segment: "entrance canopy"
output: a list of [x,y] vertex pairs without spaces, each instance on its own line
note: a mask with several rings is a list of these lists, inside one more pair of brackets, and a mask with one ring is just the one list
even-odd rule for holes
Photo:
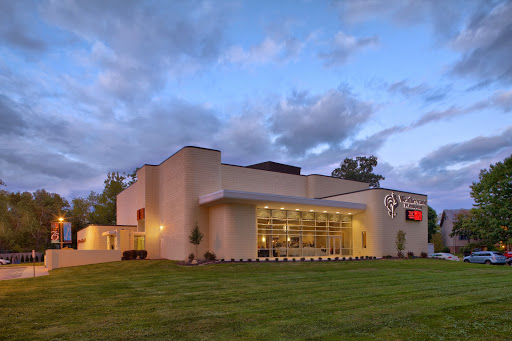
[[342,214],[355,214],[363,211],[367,208],[365,204],[340,201],[300,197],[279,195],[239,191],[229,190],[220,190],[201,197],[199,199],[199,204],[206,207],[222,204],[250,204],[271,209],[281,209],[292,210],[309,211],[309,210],[334,212]]

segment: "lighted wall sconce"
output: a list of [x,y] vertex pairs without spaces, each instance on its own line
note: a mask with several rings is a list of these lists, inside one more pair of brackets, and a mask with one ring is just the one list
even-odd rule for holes
[[163,226],[160,226],[160,230],[163,230]]

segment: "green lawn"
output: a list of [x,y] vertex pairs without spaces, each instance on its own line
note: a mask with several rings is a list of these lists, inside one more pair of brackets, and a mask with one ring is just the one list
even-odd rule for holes
[[193,267],[179,266],[170,261],[128,261],[53,270],[49,276],[0,282],[0,339],[5,340],[237,340],[479,340],[503,340],[512,338],[512,268],[507,266],[490,266],[425,259],[408,260],[382,260],[311,263],[307,262],[227,264]]

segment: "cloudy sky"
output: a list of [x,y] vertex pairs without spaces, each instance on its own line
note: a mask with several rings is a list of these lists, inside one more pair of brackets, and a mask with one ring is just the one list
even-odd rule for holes
[[346,157],[375,154],[380,162],[376,171],[386,177],[381,187],[428,194],[430,205],[437,209],[470,207],[469,185],[478,179],[478,171],[512,154],[512,1],[431,0],[287,1],[182,1],[0,0],[0,175],[10,191],[32,191],[41,187],[70,198],[101,190],[107,171],[129,172],[145,163],[157,164],[187,144],[222,150],[223,163],[245,165],[270,160],[303,167],[302,174],[329,174]]

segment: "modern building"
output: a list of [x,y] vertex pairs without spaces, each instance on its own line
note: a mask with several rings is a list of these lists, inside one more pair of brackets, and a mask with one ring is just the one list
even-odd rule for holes
[[458,253],[462,247],[466,246],[470,241],[467,235],[462,235],[450,236],[455,222],[457,221],[458,214],[470,211],[466,209],[454,209],[448,210],[443,210],[440,222],[440,229],[442,237],[442,241],[444,246],[449,248],[451,253]]
[[427,251],[427,195],[370,187],[367,183],[341,179],[320,175],[300,175],[300,168],[270,161],[245,167],[221,163],[221,151],[195,147],[184,147],[159,165],[144,165],[137,173],[137,181],[117,196],[117,226],[104,227],[92,226],[78,232],[79,249],[106,248],[133,249],[146,248],[149,258],[184,260],[197,249],[189,241],[189,236],[196,223],[204,237],[199,246],[200,255],[207,251],[214,251],[218,258],[231,259],[254,259],[258,257],[296,257],[375,256],[396,255],[395,241],[398,229],[406,232],[406,250],[416,254]]

